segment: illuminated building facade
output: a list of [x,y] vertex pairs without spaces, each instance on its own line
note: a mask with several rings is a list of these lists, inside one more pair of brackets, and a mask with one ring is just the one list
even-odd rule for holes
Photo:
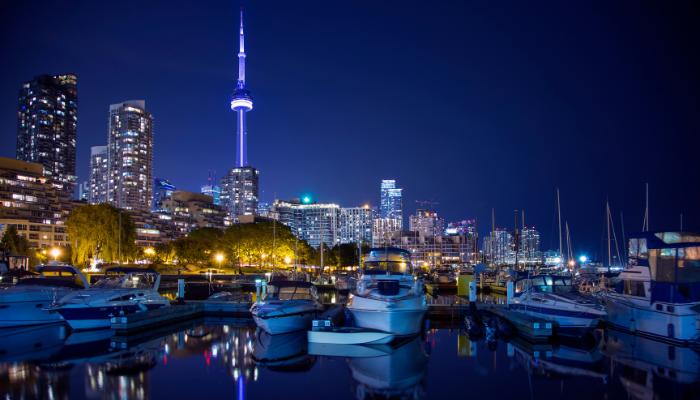
[[540,250],[540,233],[533,227],[524,227],[520,234],[519,259],[519,264],[527,264],[534,265],[542,262],[542,253]]
[[373,220],[372,235],[372,246],[381,246],[390,245],[394,237],[400,234],[402,225],[401,220],[393,218],[377,218]]
[[63,191],[72,196],[76,182],[76,139],[77,117],[77,76],[73,74],[41,75],[23,84],[19,92],[16,155],[17,159],[43,165],[46,177],[55,185],[60,186]]
[[430,237],[438,236],[442,235],[445,228],[445,220],[438,216],[437,212],[430,210],[418,209],[415,215],[409,216],[409,231],[416,232],[421,236]]
[[488,262],[498,265],[515,265],[515,247],[513,237],[510,231],[503,228],[495,228],[488,237],[484,238],[483,249],[485,255]]
[[239,32],[238,75],[237,84],[231,99],[230,108],[237,113],[236,158],[236,164],[222,180],[221,187],[221,202],[228,211],[230,218],[236,222],[240,216],[250,216],[256,214],[259,192],[259,171],[249,164],[247,152],[247,133],[246,114],[253,109],[253,102],[250,92],[246,87],[245,64],[246,57],[244,35],[243,11],[241,8]]
[[403,220],[402,196],[402,188],[396,188],[396,180],[382,180],[380,190],[381,190],[380,199],[380,218],[388,218],[397,219],[401,221]]
[[377,212],[368,205],[361,207],[345,207],[340,209],[339,220],[339,243],[364,243],[368,244],[372,244],[373,223]]
[[160,178],[155,178],[154,182],[153,191],[153,210],[155,211],[162,210],[164,201],[172,196],[173,192],[177,190],[175,186],[168,180]]
[[306,240],[309,245],[313,247],[318,248],[322,242],[331,247],[339,243],[339,225],[340,207],[336,204],[322,204],[316,203],[304,204],[298,200],[286,201],[276,200],[271,207],[270,214],[271,217],[288,226],[296,236],[300,239]]
[[109,157],[108,192],[108,202],[116,207],[131,210],[140,210],[151,211],[153,202],[152,194],[153,146],[153,116],[145,109],[145,100],[132,100],[110,106],[108,151]]
[[185,235],[195,228],[211,227],[223,229],[224,225],[225,210],[213,203],[213,198],[207,195],[185,191],[173,191],[169,197],[163,199],[161,210],[171,216],[171,223],[175,231],[175,236],[180,237]]
[[109,155],[108,146],[91,146],[90,167],[88,189],[88,202],[91,204],[107,203],[108,180],[109,170]]
[[48,176],[44,175],[45,167],[37,163],[31,163],[9,158],[0,157],[0,236],[10,226],[14,226],[20,235],[28,239],[30,246],[34,248],[46,248],[56,246],[67,246],[68,242],[64,222],[74,205],[69,196],[61,187],[53,184]]

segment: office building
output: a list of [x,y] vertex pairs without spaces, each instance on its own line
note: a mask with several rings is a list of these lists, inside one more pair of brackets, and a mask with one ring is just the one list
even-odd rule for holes
[[108,202],[116,207],[129,210],[136,209],[151,211],[153,202],[152,193],[153,175],[153,117],[146,109],[144,100],[132,100],[110,106],[108,155],[109,159],[108,190]]
[[51,183],[58,186],[65,192],[72,196],[76,182],[76,149],[77,107],[77,76],[73,74],[41,75],[23,84],[19,92],[18,111],[18,123],[16,149],[16,157],[20,160],[42,164],[44,173]]
[[181,237],[187,234],[192,230],[198,228],[210,227],[223,229],[226,212],[223,208],[214,204],[212,197],[207,195],[185,191],[174,191],[169,196],[164,198],[159,212],[170,216],[170,223],[174,227],[176,237]]
[[382,180],[380,190],[381,190],[380,201],[380,218],[388,218],[397,219],[401,221],[403,220],[402,196],[402,188],[396,188],[396,180]]

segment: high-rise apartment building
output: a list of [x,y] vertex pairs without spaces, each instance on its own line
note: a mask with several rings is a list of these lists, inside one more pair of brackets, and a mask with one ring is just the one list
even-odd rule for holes
[[361,207],[344,207],[340,209],[339,220],[339,243],[365,243],[369,245],[372,243],[373,223],[375,217],[376,211],[368,205]]
[[220,203],[228,212],[230,218],[237,222],[238,216],[250,216],[256,214],[258,201],[259,171],[251,167],[236,167],[231,169],[227,175],[222,178],[221,185]]
[[322,242],[331,247],[339,243],[338,226],[340,211],[339,205],[335,204],[321,204],[317,203],[303,204],[299,200],[287,201],[275,200],[270,210],[270,216],[289,227],[294,235],[301,239],[306,240],[309,245],[313,247],[318,248]]
[[0,235],[10,226],[14,226],[19,234],[27,238],[31,247],[36,248],[43,248],[69,245],[64,223],[74,204],[62,187],[54,185],[49,177],[43,174],[47,171],[43,165],[36,163],[30,163],[10,158],[0,157]]
[[16,155],[17,159],[42,165],[46,176],[52,183],[70,195],[74,192],[76,181],[76,139],[77,117],[77,76],[73,74],[41,75],[23,84],[19,92],[18,107],[18,121]]
[[108,153],[109,157],[108,192],[108,202],[119,208],[150,211],[152,207],[153,159],[153,117],[146,109],[144,100],[132,100],[110,106]]
[[89,177],[88,190],[88,202],[92,204],[104,203],[107,202],[108,181],[109,169],[109,155],[108,146],[92,146],[91,148]]
[[440,236],[444,233],[445,225],[445,219],[438,216],[437,212],[430,210],[418,209],[415,215],[409,216],[409,231],[416,232],[420,235],[426,237]]

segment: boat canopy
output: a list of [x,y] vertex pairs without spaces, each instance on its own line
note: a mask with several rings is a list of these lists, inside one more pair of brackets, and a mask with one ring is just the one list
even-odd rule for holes
[[[23,285],[49,286],[62,287],[66,287],[78,289],[89,288],[89,283],[86,277],[76,268],[70,265],[64,264],[51,264],[47,265],[40,265],[34,268],[41,276],[34,276],[22,279],[16,284]],[[80,281],[80,285],[77,281],[76,277]]]

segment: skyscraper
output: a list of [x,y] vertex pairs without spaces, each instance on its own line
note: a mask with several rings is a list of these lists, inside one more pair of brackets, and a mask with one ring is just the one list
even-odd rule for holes
[[213,200],[213,204],[217,205],[221,205],[221,188],[219,185],[215,184],[215,180],[210,173],[206,185],[202,185],[200,188],[200,193],[206,195],[211,196]]
[[245,75],[245,61],[246,57],[244,39],[243,9],[241,7],[239,33],[238,72],[238,80],[230,103],[231,109],[237,113],[236,160],[235,167],[231,169],[227,175],[222,178],[221,190],[221,203],[228,210],[229,216],[236,221],[239,215],[256,215],[259,189],[259,171],[249,164],[247,153],[247,134],[246,113],[253,109],[253,102],[249,91],[246,86]]
[[127,209],[150,211],[152,206],[152,187],[153,179],[152,175],[153,151],[153,116],[145,109],[145,100],[131,100],[110,106],[109,137],[108,151],[109,157],[108,192],[108,202],[117,207]]
[[396,180],[382,180],[381,185],[380,214],[380,218],[386,218],[403,219],[402,202],[402,188],[396,188]]
[[108,146],[91,146],[90,167],[88,189],[88,202],[91,204],[105,203],[107,200],[109,165],[109,155]]
[[51,179],[52,183],[70,195],[74,191],[76,180],[76,138],[77,116],[77,76],[73,74],[41,75],[23,84],[19,92],[18,111],[18,122],[16,156],[20,160],[42,164],[47,177]]

